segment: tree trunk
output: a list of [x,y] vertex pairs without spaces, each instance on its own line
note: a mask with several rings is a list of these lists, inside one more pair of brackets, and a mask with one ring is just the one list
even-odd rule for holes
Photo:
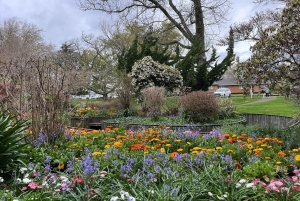
[[196,41],[201,44],[201,50],[199,53],[200,55],[198,63],[198,66],[202,65],[205,61],[206,60],[205,51],[205,30],[203,12],[202,7],[201,0],[193,0],[195,12],[195,20],[196,32],[194,37],[194,41]]
[[105,102],[108,101],[108,94],[102,94],[103,96],[103,98]]

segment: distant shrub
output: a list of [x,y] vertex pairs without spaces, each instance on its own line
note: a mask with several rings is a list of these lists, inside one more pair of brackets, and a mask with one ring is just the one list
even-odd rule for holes
[[179,113],[181,105],[180,102],[180,98],[178,97],[172,97],[170,98],[166,101],[165,102],[163,107],[164,111],[164,115],[167,116],[177,116]]
[[220,118],[224,118],[233,117],[235,114],[235,106],[233,102],[230,98],[223,98],[219,97],[217,98],[216,99],[217,103],[219,107],[220,117]]
[[212,122],[218,119],[219,115],[219,107],[216,100],[215,96],[206,92],[200,91],[196,91],[189,93],[181,98],[181,102],[183,111],[183,117],[189,121],[192,121],[196,123],[208,122]]
[[142,101],[142,109],[145,111],[147,111],[152,114],[161,114],[161,111],[164,100],[164,95],[165,89],[162,87],[151,87],[144,89],[141,91]]

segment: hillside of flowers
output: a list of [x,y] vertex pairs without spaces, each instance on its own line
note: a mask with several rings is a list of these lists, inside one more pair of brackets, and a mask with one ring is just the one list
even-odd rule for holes
[[[21,163],[10,173],[10,177],[0,176],[0,196],[2,200],[127,200],[236,200],[300,200],[300,180],[300,146],[296,139],[299,134],[298,128],[290,129],[284,138],[289,140],[283,140],[270,133],[229,133],[218,129],[204,134],[192,127],[187,127],[181,130],[172,130],[165,126],[150,128],[141,128],[137,130],[130,130],[109,127],[104,130],[94,130],[70,128],[65,128],[63,136],[52,144],[46,143],[46,137],[45,133],[40,133],[39,138],[27,144],[23,151],[26,156],[26,163]],[[30,139],[30,132],[26,132],[23,137]]]

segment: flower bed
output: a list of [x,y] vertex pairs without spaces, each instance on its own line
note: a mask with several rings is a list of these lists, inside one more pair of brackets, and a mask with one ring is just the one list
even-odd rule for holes
[[113,127],[118,127],[122,126],[126,128],[127,129],[132,129],[136,130],[145,127],[153,127],[163,125],[168,127],[174,130],[175,129],[184,129],[188,127],[199,130],[203,133],[205,133],[209,132],[214,129],[223,125],[245,124],[245,118],[241,116],[240,117],[224,120],[213,123],[206,123],[190,124],[180,118],[176,117],[160,117],[157,121],[153,121],[150,117],[143,117],[145,118],[137,117],[128,117],[116,118],[107,120],[103,120],[100,127],[105,128],[110,126]]
[[47,146],[32,147],[29,151],[30,157],[27,166],[16,170],[11,182],[0,178],[0,183],[2,183],[0,195],[9,200],[15,199],[22,200],[136,200],[273,200],[300,200],[300,176],[298,168],[300,167],[300,147],[291,147],[285,142],[277,138],[244,133],[240,134],[226,133],[216,130],[204,135],[197,130],[188,129],[182,130],[174,130],[160,125],[159,127],[147,128],[134,131],[122,128],[107,127],[104,131],[82,129],[76,130],[71,128],[65,130],[65,139],[56,142],[52,148]]

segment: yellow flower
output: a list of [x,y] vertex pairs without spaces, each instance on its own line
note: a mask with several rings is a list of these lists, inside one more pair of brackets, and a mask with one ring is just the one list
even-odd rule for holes
[[271,146],[266,147],[270,149],[273,147]]
[[298,149],[293,149],[292,151],[294,152],[298,152]]
[[59,147],[56,145],[54,145],[53,148],[57,149]]
[[282,163],[279,161],[277,161],[276,164],[279,165]]
[[216,147],[216,150],[222,150],[222,147]]
[[272,158],[269,157],[265,157],[265,160],[270,160]]
[[110,148],[110,145],[107,144],[107,146],[106,144],[104,148],[106,149]]
[[103,155],[104,155],[108,154],[105,152],[100,153]]
[[166,147],[170,147],[172,145],[170,144],[166,144]]
[[253,145],[251,144],[249,144],[247,145],[248,149],[253,149]]
[[160,151],[161,152],[163,152],[161,153],[165,152],[165,149],[163,148],[161,148]]
[[115,148],[119,148],[121,146],[121,142],[118,141],[114,143]]
[[176,142],[181,142],[181,139],[177,139]]
[[178,152],[182,152],[183,150],[184,149],[181,148],[177,149]]
[[232,138],[235,138],[237,135],[236,134],[232,134]]
[[99,152],[93,152],[92,155],[95,156],[102,154]]
[[296,155],[295,157],[295,161],[300,162],[300,155]]
[[187,142],[188,145],[192,144],[190,143],[192,142]]
[[212,149],[207,149],[207,152],[210,153],[212,152]]
[[266,144],[261,144],[261,147],[266,147],[268,145]]
[[233,153],[233,150],[228,150],[227,153]]
[[197,153],[198,155],[198,151],[192,151],[191,153],[196,155]]
[[202,149],[199,147],[194,147],[193,149],[194,151],[198,151]]

